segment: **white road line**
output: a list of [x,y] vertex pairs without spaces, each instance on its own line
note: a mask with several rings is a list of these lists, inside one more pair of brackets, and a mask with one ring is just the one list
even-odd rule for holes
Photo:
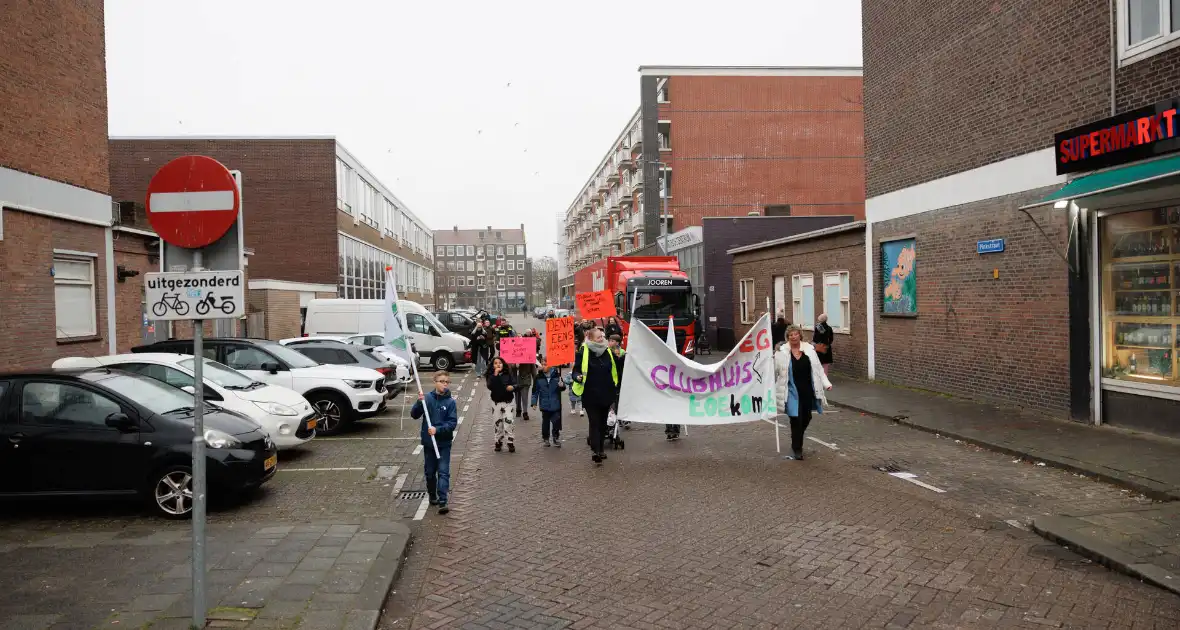
[[811,436],[807,436],[807,440],[808,439],[820,444],[833,450],[839,450],[837,446],[834,444],[823,441]]
[[176,192],[168,193],[151,193],[149,200],[149,204],[153,213],[168,212],[185,212],[224,211],[233,209],[234,193],[230,189],[221,191]]
[[414,450],[412,454],[412,455],[416,456],[421,454],[423,450],[423,445],[419,444]]
[[427,511],[429,504],[429,497],[424,497],[413,518],[414,521],[420,520],[424,517]]
[[363,471],[367,468],[359,467],[320,468],[286,468],[280,467],[279,472],[326,472],[333,471],[331,472],[340,471]]
[[905,472],[895,472],[888,475],[905,480],[919,486],[938,493],[944,493],[947,491],[925,483],[916,479],[916,474]]
[[458,417],[457,424],[462,424],[464,419],[463,417]]
[[470,405],[469,404],[465,404],[463,408],[463,411],[466,412],[469,410]]
[[408,473],[404,473],[397,476],[394,487],[392,491],[392,495],[396,496],[400,493],[408,477]]

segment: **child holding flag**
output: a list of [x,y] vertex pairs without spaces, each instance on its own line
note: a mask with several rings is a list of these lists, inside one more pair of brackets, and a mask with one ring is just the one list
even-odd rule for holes
[[[449,373],[440,371],[433,374],[434,390],[425,394],[419,393],[418,400],[413,406],[410,413],[413,419],[422,418],[420,430],[420,440],[423,447],[424,463],[427,488],[430,504],[437,505],[439,514],[446,514],[449,510],[448,504],[450,457],[452,448],[453,434],[457,426],[457,405],[449,390]],[[431,440],[432,436],[437,445],[438,455],[436,456]],[[428,411],[429,421],[426,416]]]

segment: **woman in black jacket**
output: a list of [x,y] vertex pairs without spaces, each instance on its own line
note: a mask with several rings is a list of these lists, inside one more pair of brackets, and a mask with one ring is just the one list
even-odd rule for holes
[[611,408],[618,400],[621,375],[621,363],[609,349],[602,329],[594,328],[587,333],[587,340],[583,343],[580,353],[576,355],[572,372],[574,384],[572,388],[581,399],[589,421],[589,439],[593,462],[599,463],[606,458],[604,447],[604,440],[607,430],[607,417]]
[[829,373],[831,365],[833,361],[831,347],[834,340],[834,331],[828,323],[828,316],[825,314],[820,314],[817,318],[817,323],[814,329],[812,343],[814,346],[825,375]]
[[513,404],[515,397],[514,391],[517,385],[514,378],[501,357],[497,356],[492,359],[491,367],[487,376],[487,384],[493,404],[493,416],[495,423],[495,451],[500,452],[506,440],[509,452],[515,452],[513,426],[514,417],[513,410]]
[[618,335],[621,339],[623,333],[622,329],[616,318],[612,316],[608,318],[605,327],[605,337],[608,339],[614,335]]

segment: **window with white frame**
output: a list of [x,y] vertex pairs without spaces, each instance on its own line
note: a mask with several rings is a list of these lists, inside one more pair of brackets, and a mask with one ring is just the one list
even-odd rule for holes
[[342,160],[337,157],[336,164],[336,181],[337,203],[338,209],[342,210],[351,214],[352,210],[349,202],[350,198],[349,191],[350,186],[353,180],[353,170]]
[[754,279],[742,279],[739,283],[739,295],[740,317],[742,323],[752,323],[751,319],[754,290]]
[[439,257],[445,256],[445,246],[437,246],[436,249],[436,256]]
[[515,271],[516,267],[515,266],[516,261],[514,260],[508,260],[507,263],[507,269],[510,271]]
[[475,262],[472,260],[467,260],[466,263],[466,270],[469,271],[474,271],[475,269]]
[[453,246],[447,246],[446,249],[446,256],[451,257],[455,256],[455,247]]
[[63,258],[55,257],[53,261],[53,269],[57,338],[84,337],[97,335],[97,326],[96,317],[97,309],[94,276],[94,260],[87,258]]
[[475,277],[473,276],[467,276],[467,285],[470,286],[474,287],[475,285]]
[[517,284],[520,286],[525,286],[525,279],[523,275],[518,275],[517,278]]
[[1118,47],[1120,60],[1134,60],[1146,57],[1175,46],[1174,42],[1180,39],[1180,0],[1118,0]]
[[508,276],[507,279],[507,283],[510,287],[515,285],[515,276]]
[[828,324],[835,332],[850,333],[850,274],[846,271],[837,271],[823,273],[823,308],[828,317]]
[[815,322],[815,310],[814,279],[812,274],[794,274],[792,278],[792,296],[793,310],[792,323],[807,330],[813,330]]
[[471,257],[475,255],[474,246],[470,245],[466,245],[466,256]]

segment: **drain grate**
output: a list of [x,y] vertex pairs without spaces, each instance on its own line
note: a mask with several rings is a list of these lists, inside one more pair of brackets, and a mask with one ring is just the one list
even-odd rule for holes
[[399,495],[401,500],[419,500],[426,497],[427,493],[423,491],[418,491],[414,492],[403,492]]

